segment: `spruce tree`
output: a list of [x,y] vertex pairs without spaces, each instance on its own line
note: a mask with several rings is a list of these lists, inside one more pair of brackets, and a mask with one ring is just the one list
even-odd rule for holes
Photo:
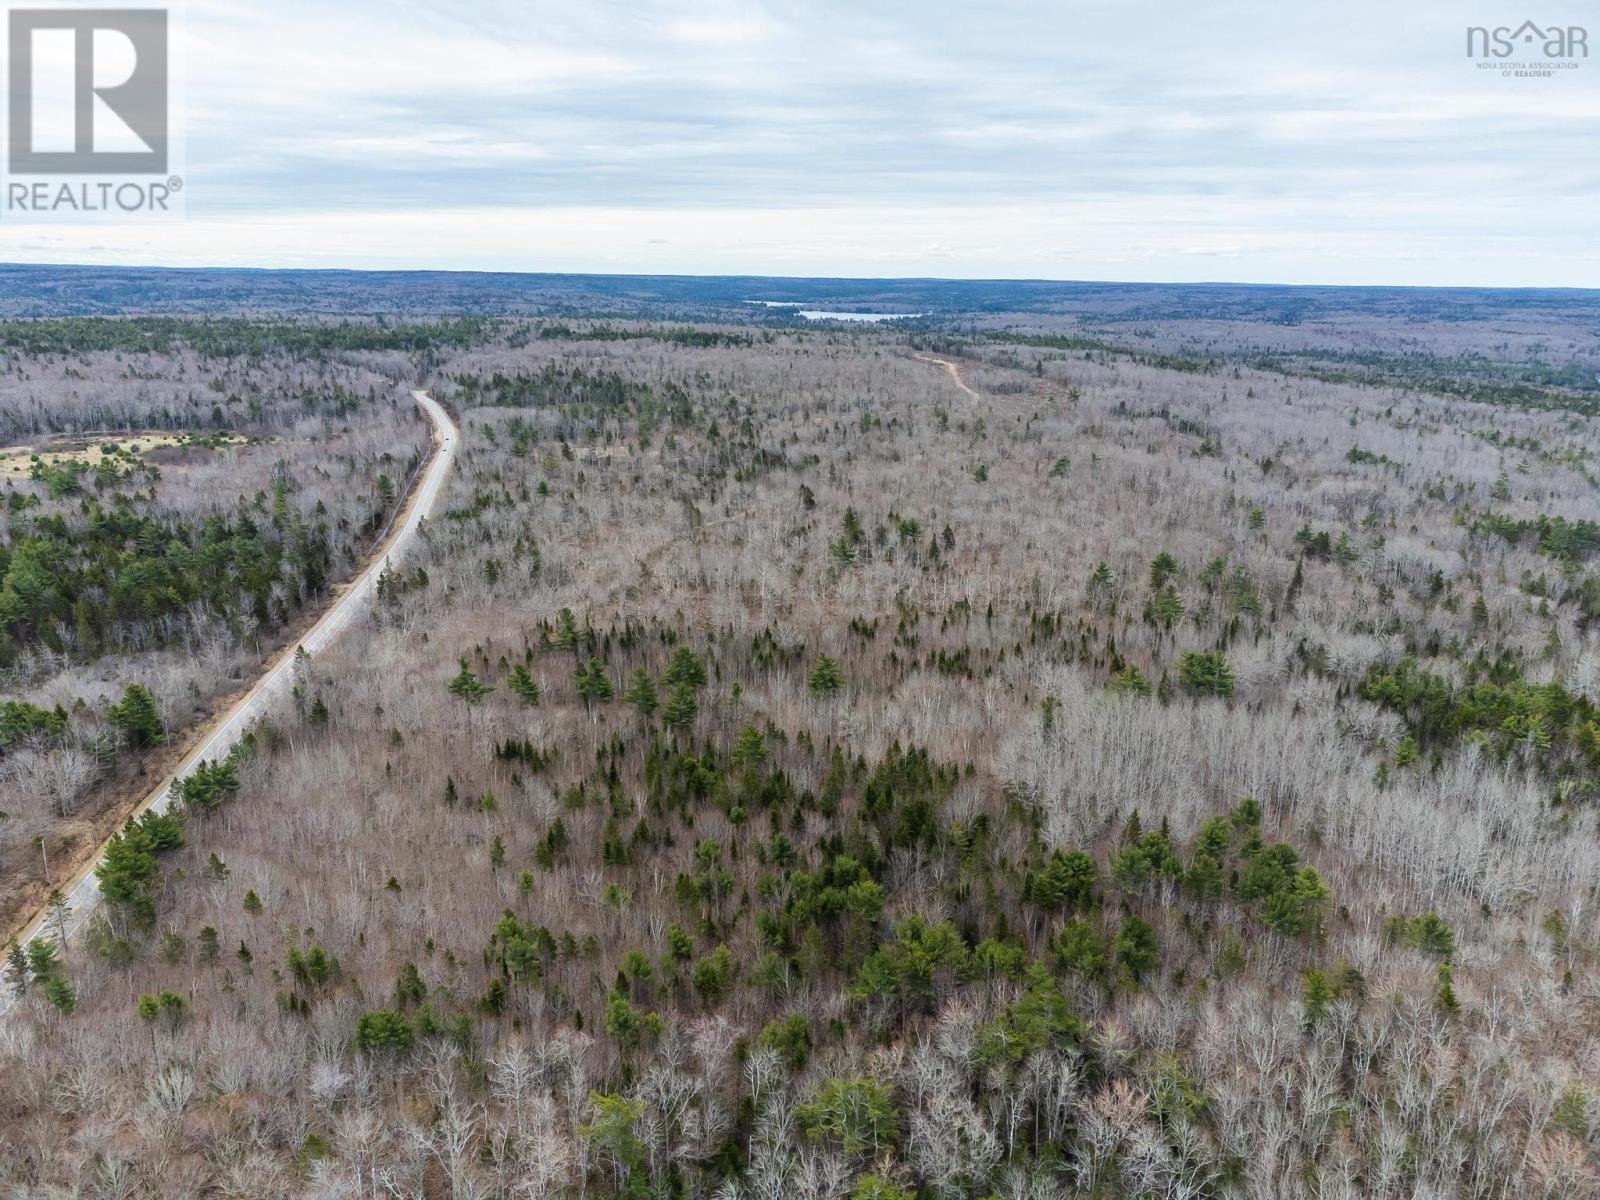
[[142,748],[158,744],[162,739],[160,719],[152,694],[140,684],[131,684],[126,687],[121,701],[110,706],[107,711],[107,719],[111,725],[126,734],[134,746]]
[[695,689],[705,686],[707,679],[705,669],[693,652],[687,646],[679,645],[675,650],[664,673],[664,681],[671,687],[675,688],[681,685],[687,685]]
[[77,1001],[75,989],[63,978],[56,976],[49,979],[45,985],[46,1000],[64,1016],[71,1016],[75,1009]]
[[637,709],[641,716],[648,718],[653,714],[658,706],[656,687],[650,675],[642,668],[637,668],[633,674],[623,699]]
[[527,706],[537,706],[541,698],[541,690],[537,682],[531,676],[523,665],[519,664],[513,668],[507,683],[509,690],[514,694]]
[[580,697],[585,701],[586,710],[596,703],[608,701],[614,696],[613,688],[606,671],[604,664],[597,659],[591,659],[586,667],[580,667],[575,674],[575,680]]
[[14,994],[19,997],[26,991],[30,978],[30,970],[27,955],[18,943],[12,942],[6,957],[7,966],[10,972],[10,981]]
[[733,763],[746,770],[758,768],[767,757],[764,737],[760,730],[753,726],[745,726],[740,732],[731,755]]
[[688,683],[682,683],[674,688],[663,710],[663,719],[668,728],[678,731],[686,728],[692,724],[697,714],[698,706],[693,688]]
[[558,614],[557,627],[552,637],[552,643],[559,649],[573,651],[576,660],[582,639],[575,617],[570,608],[563,607]]
[[811,691],[819,695],[829,696],[839,691],[842,686],[842,680],[837,664],[828,656],[823,654],[808,675],[808,685]]
[[459,660],[460,670],[451,680],[447,686],[448,693],[464,701],[469,707],[475,705],[495,689],[483,685],[478,678],[468,667],[467,661],[464,657]]
[[1178,568],[1176,561],[1170,553],[1162,550],[1152,561],[1150,565],[1150,584],[1152,591],[1159,591],[1171,580],[1176,576]]

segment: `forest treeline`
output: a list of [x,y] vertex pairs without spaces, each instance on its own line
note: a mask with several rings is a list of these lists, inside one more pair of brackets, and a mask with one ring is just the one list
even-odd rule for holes
[[[113,830],[104,824],[153,751],[180,739],[213,698],[239,685],[299,616],[347,574],[393,515],[425,453],[426,436],[407,396],[369,369],[308,365],[297,355],[270,354],[234,375],[208,373],[196,405],[192,356],[86,352],[83,358],[28,357],[0,372],[0,422],[69,395],[93,425],[68,439],[40,439],[15,451],[0,493],[0,673],[6,714],[0,730],[0,917],[8,923],[41,899],[61,867]],[[156,435],[181,405],[202,416],[202,429]],[[137,323],[84,322],[91,341],[123,338]],[[239,324],[268,346],[276,331]],[[173,321],[174,337],[197,333]]]
[[56,319],[0,322],[0,348],[30,357],[105,353],[168,354],[180,347],[190,348],[203,357],[235,357],[280,354],[313,357],[339,352],[368,351],[414,352],[439,347],[464,347],[481,337],[487,325],[472,317],[425,323],[374,321],[261,321],[238,318],[189,319],[160,317],[69,317]]
[[[1600,656],[1590,430],[1567,414],[1261,369],[1248,348],[1218,344],[1213,370],[1028,336],[940,343],[971,394],[916,354],[926,330],[769,330],[759,338],[598,336],[577,316],[488,326],[467,347],[433,347],[429,383],[456,413],[464,446],[413,555],[384,569],[371,617],[322,655],[295,658],[293,694],[234,751],[179,780],[168,812],[123,827],[98,875],[102,902],[82,938],[10,947],[18,1005],[0,1029],[0,1169],[17,1188],[129,1194],[914,1200],[1592,1196],[1600,1186],[1600,1054],[1596,1043]],[[21,747],[76,719],[42,691],[0,710],[0,736]],[[105,722],[128,741],[160,729],[159,695],[104,696]]]

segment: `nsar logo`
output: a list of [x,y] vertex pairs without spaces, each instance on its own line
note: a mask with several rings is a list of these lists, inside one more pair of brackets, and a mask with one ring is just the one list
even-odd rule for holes
[[1588,57],[1587,31],[1585,27],[1553,25],[1542,29],[1531,21],[1525,21],[1518,27],[1469,27],[1467,31],[1467,53],[1469,57],[1505,59],[1518,52],[1541,55],[1548,58]]

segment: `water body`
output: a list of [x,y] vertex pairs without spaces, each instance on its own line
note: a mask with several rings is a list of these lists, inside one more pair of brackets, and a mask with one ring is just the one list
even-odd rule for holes
[[807,320],[873,323],[903,319],[911,319],[927,315],[922,313],[854,312],[804,309],[800,302],[790,302],[759,300],[745,301],[773,309],[792,309],[797,311],[797,315]]

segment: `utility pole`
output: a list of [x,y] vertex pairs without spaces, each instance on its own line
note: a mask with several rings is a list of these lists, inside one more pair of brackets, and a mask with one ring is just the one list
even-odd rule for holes
[[56,924],[58,945],[64,952],[67,940],[66,922],[71,911],[66,903],[66,899],[58,888],[53,888],[50,894],[48,903]]

